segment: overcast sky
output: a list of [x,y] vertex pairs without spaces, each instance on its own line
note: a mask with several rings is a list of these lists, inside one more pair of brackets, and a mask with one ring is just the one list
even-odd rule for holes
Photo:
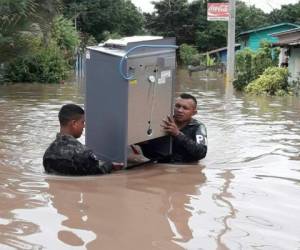
[[[269,12],[273,10],[271,9],[279,8],[283,4],[290,4],[290,3],[294,4],[300,1],[298,0],[241,0],[243,1],[247,3],[247,4],[254,5],[259,8],[260,8],[266,12]],[[152,0],[131,0],[136,6],[142,9],[142,11],[147,12],[152,12],[153,10],[153,5],[151,4]],[[189,0],[190,2],[192,1],[190,0]],[[209,1],[212,2],[214,1]]]

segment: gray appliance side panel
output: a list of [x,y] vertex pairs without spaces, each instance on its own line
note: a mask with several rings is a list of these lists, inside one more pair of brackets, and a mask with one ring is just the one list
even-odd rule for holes
[[127,139],[128,87],[127,81],[123,80],[119,73],[118,68],[120,58],[95,51],[90,50],[90,59],[86,59],[86,145],[94,151],[97,156],[101,159],[119,162],[126,162],[127,158]]

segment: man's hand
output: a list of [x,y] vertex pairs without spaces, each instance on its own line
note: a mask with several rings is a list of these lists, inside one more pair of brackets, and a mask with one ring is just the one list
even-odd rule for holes
[[124,165],[124,163],[112,162],[112,168],[115,172],[116,171],[123,169]]
[[168,115],[166,120],[163,120],[163,124],[161,126],[164,130],[167,133],[172,136],[177,136],[180,132],[180,131],[177,126],[174,120],[174,119],[169,116]]

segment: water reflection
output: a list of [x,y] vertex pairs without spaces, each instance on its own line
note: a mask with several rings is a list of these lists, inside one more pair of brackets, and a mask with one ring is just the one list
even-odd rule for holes
[[[97,192],[93,183],[95,180],[83,177],[78,179],[64,177],[66,178],[47,178],[47,182],[49,186],[48,192],[49,192],[51,204],[56,211],[56,213],[62,216],[59,227],[55,224],[49,225],[53,234],[53,242],[56,242],[56,245],[66,246],[81,247],[80,249],[86,249],[88,244],[96,239],[97,235],[95,234],[91,225],[91,219],[89,213],[89,206],[93,206],[92,210],[96,211],[97,207],[93,207],[98,203]],[[94,221],[100,220],[100,210],[99,215],[94,217]],[[91,188],[87,188],[87,184],[88,182]],[[90,199],[94,201],[93,203],[89,203]]]
[[[163,249],[177,249],[176,241],[189,241],[192,237],[192,232],[188,225],[188,221],[191,216],[189,205],[190,196],[199,193],[199,189],[205,180],[204,176],[201,172],[201,167],[174,166],[148,166],[143,168],[109,176],[96,177],[83,177],[76,180],[72,178],[59,179],[55,178],[47,179],[51,203],[58,213],[66,218],[61,222],[62,226],[57,232],[58,240],[68,245],[86,247],[97,250],[100,245],[105,249],[135,249],[135,245],[145,250],[150,246]],[[179,174],[182,178],[173,178]]]
[[[43,244],[37,244],[28,239],[33,235],[39,233],[40,231],[39,223],[35,223],[34,216],[31,211],[47,205],[46,197],[42,195],[41,191],[46,189],[46,184],[43,179],[39,178],[33,181],[17,175],[13,175],[13,177],[0,179],[1,183],[0,189],[1,197],[0,241],[0,249],[6,249],[5,246],[9,246],[15,249],[40,249]],[[26,214],[29,215],[26,219]]]
[[138,181],[138,186],[135,179],[132,184],[127,184],[127,187],[140,191],[160,194],[160,199],[162,199],[162,204],[165,216],[167,218],[173,233],[174,242],[180,243],[189,241],[193,237],[191,229],[188,224],[189,219],[194,212],[190,202],[191,198],[197,196],[201,195],[201,186],[205,183],[206,177],[201,171],[200,167],[190,166],[183,166],[165,165],[160,167],[160,171],[156,170],[155,173],[148,173],[147,179],[143,177],[143,182]]
[[234,198],[232,194],[229,190],[230,188],[230,184],[234,176],[231,171],[227,170],[225,172],[220,174],[220,177],[224,179],[226,181],[225,182],[220,193],[219,194],[215,194],[213,198],[217,203],[220,203],[219,206],[226,206],[228,210],[229,210],[227,215],[222,218],[222,223],[225,227],[218,233],[217,238],[217,244],[218,248],[216,249],[230,249],[223,242],[223,237],[227,232],[231,230],[230,226],[229,225],[229,219],[233,219],[236,217],[235,215],[237,211],[234,207],[230,201],[231,198]]

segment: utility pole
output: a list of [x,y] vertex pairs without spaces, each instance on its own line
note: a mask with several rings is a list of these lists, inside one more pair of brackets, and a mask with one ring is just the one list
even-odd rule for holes
[[229,0],[229,12],[228,29],[227,48],[227,81],[228,83],[232,83],[234,79],[235,61],[235,28],[236,4],[236,0]]

